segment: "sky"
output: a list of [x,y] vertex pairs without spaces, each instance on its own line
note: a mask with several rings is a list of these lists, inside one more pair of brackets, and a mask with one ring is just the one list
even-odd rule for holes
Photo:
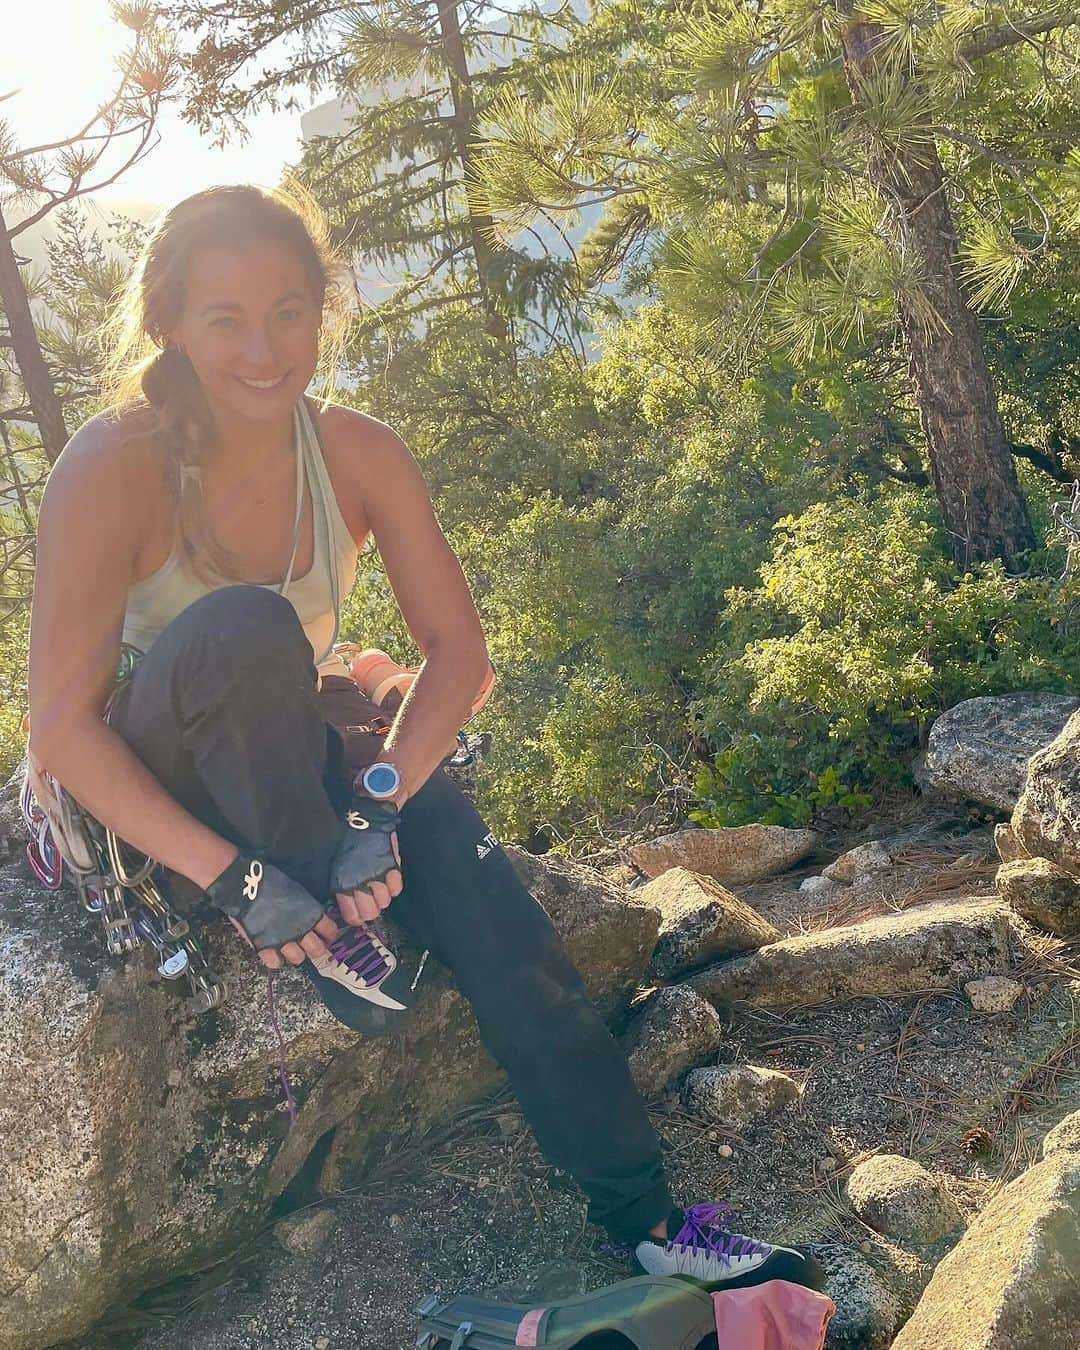
[[[13,130],[18,144],[39,144],[69,135],[84,124],[115,86],[115,60],[128,44],[130,32],[112,19],[108,0],[21,0],[4,8],[0,57],[0,116]],[[158,124],[159,143],[115,185],[83,198],[84,204],[107,215],[117,212],[147,217],[192,193],[215,184],[242,181],[273,185],[285,165],[299,158],[301,112],[261,113],[249,120],[250,138],[219,149],[180,119],[176,105],[167,107]]]

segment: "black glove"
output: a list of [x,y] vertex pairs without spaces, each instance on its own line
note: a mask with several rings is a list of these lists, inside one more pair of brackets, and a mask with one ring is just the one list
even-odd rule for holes
[[308,933],[325,913],[323,907],[301,886],[271,864],[240,854],[206,890],[211,903],[223,913],[236,919],[257,949],[279,947]]
[[400,814],[391,802],[380,802],[366,797],[356,796],[346,817],[346,830],[331,865],[330,890],[332,896],[340,892],[367,889],[371,881],[383,879],[387,872],[399,866],[393,852],[390,837],[400,824]]

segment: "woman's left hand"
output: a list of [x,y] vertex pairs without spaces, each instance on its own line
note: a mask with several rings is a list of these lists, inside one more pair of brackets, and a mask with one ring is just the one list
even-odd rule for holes
[[[367,887],[346,892],[338,891],[335,897],[342,917],[346,924],[353,925],[378,918],[382,912],[403,889],[403,878],[399,867],[387,871],[381,879],[369,882]],[[397,833],[395,830],[389,837],[395,860],[400,864],[401,859]]]

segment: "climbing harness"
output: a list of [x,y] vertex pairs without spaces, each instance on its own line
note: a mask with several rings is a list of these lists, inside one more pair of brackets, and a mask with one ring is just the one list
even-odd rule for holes
[[[122,956],[145,945],[155,951],[158,975],[169,981],[187,978],[189,1007],[195,1015],[219,1006],[228,994],[225,982],[213,972],[186,919],[176,913],[164,896],[155,876],[157,865],[151,857],[135,855],[129,846],[82,808],[52,775],[36,764],[28,750],[20,803],[28,834],[27,855],[31,868],[46,889],[57,890],[63,884],[65,863],[86,911],[101,919],[108,953]],[[114,689],[106,709],[106,721],[117,693],[128,683],[142,655],[136,648],[123,644]]]

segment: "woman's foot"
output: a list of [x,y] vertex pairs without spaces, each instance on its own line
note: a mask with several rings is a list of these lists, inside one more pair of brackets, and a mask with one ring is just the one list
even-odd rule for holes
[[312,957],[301,967],[325,1003],[340,1021],[363,1034],[377,1036],[390,1034],[400,1022],[413,1000],[412,980],[371,924],[364,923],[345,928],[328,946],[325,955]]
[[645,1272],[656,1275],[682,1275],[716,1288],[742,1288],[778,1279],[820,1290],[824,1276],[817,1260],[792,1248],[775,1245],[737,1233],[722,1225],[734,1217],[726,1204],[698,1204],[686,1210],[673,1210],[667,1222],[666,1238],[651,1234],[635,1247],[635,1256]]

